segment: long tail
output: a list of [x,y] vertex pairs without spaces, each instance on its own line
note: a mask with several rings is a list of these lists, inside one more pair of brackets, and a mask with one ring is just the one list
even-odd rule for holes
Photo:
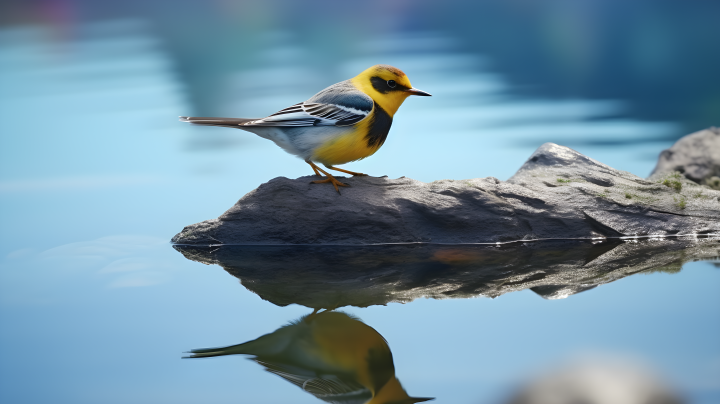
[[248,122],[254,121],[258,119],[234,118],[204,117],[190,117],[180,116],[180,121],[200,125],[214,126],[229,127],[237,128]]
[[185,358],[196,358],[211,357],[228,355],[239,354],[252,354],[243,346],[247,344],[239,344],[233,346],[213,348],[199,349],[194,349],[188,352],[193,355],[182,357]]
[[298,327],[288,326],[284,326],[272,333],[264,335],[254,340],[240,344],[224,347],[200,349],[194,349],[190,351],[192,355],[184,358],[197,358],[241,354],[259,356],[277,355],[287,347],[297,335]]

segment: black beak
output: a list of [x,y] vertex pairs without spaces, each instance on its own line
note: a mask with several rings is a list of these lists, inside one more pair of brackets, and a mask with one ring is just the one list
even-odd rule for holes
[[430,96],[432,95],[424,91],[415,88],[411,88],[405,91],[411,94],[411,95],[426,96]]

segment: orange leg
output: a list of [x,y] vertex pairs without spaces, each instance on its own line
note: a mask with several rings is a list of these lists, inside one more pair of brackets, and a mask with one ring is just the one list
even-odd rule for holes
[[331,175],[327,172],[323,170],[309,160],[305,160],[317,173],[318,171],[325,175],[327,178],[323,180],[313,181],[310,183],[325,183],[330,182],[335,188],[340,195],[339,186],[349,186],[341,182],[336,179]]
[[307,163],[311,165],[311,167],[316,175],[318,176],[322,176],[314,164],[313,164],[308,161],[305,162],[309,162]]
[[304,321],[306,322],[310,322],[318,313],[320,309],[316,308],[315,308],[311,314],[305,317]]
[[[304,321],[309,322],[315,317],[320,314],[323,314],[334,310],[338,308],[339,306],[340,305],[336,304],[330,308],[323,309],[315,308],[312,313],[305,317]],[[322,310],[324,311],[319,311]]]
[[342,169],[330,166],[326,166],[327,168],[338,171],[353,175],[354,176],[368,176],[367,174],[354,172],[352,171]]

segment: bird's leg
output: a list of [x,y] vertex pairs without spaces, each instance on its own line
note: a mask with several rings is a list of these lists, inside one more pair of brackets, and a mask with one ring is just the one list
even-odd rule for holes
[[305,162],[308,162],[313,170],[316,176],[322,176],[318,170],[317,169],[315,165],[308,161]]
[[304,321],[308,322],[317,315],[320,309],[319,308],[315,308],[311,314],[305,317]]
[[352,171],[342,169],[331,166],[326,166],[327,168],[338,171],[350,174],[354,176],[368,176],[367,174],[354,172]]
[[309,160],[305,160],[313,169],[319,171],[327,177],[326,179],[322,180],[315,181],[311,181],[311,183],[325,183],[329,182],[335,187],[336,191],[340,194],[338,186],[348,186],[348,184],[345,184],[339,181],[327,172],[323,170]]

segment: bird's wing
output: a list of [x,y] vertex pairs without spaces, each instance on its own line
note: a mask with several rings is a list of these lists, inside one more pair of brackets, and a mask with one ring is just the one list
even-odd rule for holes
[[372,398],[372,393],[366,388],[357,382],[347,378],[336,375],[321,373],[316,370],[306,369],[288,364],[254,358],[253,360],[260,364],[269,372],[279,376],[320,399],[334,403],[351,404],[360,404],[365,403]]
[[370,112],[372,108],[366,110],[358,109],[337,104],[332,104],[303,102],[284,109],[265,118],[248,122],[241,125],[244,126],[281,126],[285,127],[310,126],[347,126],[355,124],[365,118]]
[[374,107],[374,103],[371,97],[357,89],[349,79],[335,84],[321,91],[305,102],[293,105],[265,118],[244,124],[250,126],[256,125],[261,126],[350,126],[360,121],[368,116]]

